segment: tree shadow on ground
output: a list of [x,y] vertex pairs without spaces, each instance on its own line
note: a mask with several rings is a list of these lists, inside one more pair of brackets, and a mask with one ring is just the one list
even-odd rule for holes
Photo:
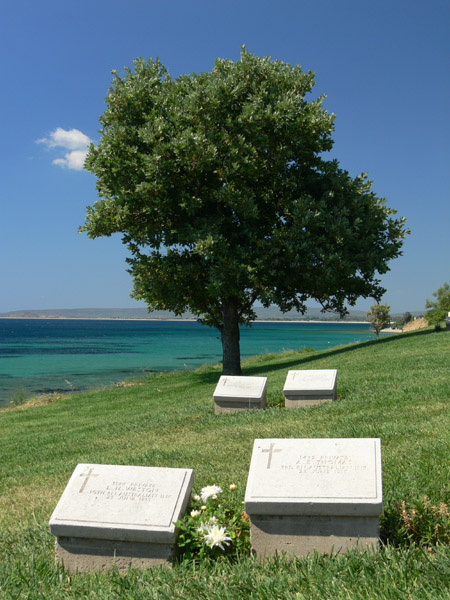
[[[390,337],[337,347],[336,349],[324,350],[305,354],[307,353],[301,350],[289,360],[282,360],[282,353],[280,357],[281,362],[274,364],[255,365],[249,364],[248,366],[244,363],[242,370],[242,376],[265,376],[269,373],[287,369],[294,367],[300,368],[305,365],[315,362],[325,356],[328,358],[357,351],[363,348],[388,344],[394,344],[401,340],[408,338],[433,334],[436,330],[427,328],[426,330],[393,334]],[[200,370],[193,372],[193,376],[198,380],[205,383],[217,383],[218,379],[222,373],[219,370],[203,372]]]

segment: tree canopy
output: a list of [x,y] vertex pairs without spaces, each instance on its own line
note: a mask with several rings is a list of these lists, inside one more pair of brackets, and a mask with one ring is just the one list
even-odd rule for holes
[[240,373],[239,324],[249,324],[255,317],[253,303],[276,304],[284,311],[292,309],[304,313],[308,297],[317,300],[324,309],[346,314],[346,304],[353,305],[359,297],[373,297],[378,301],[384,292],[377,275],[388,272],[388,262],[399,255],[406,231],[403,218],[393,218],[394,213],[374,192],[365,174],[353,178],[334,160],[326,160],[323,154],[331,149],[334,117],[322,107],[323,97],[306,100],[314,85],[314,74],[280,61],[256,57],[243,48],[239,62],[217,59],[211,72],[179,76],[173,80],[159,60],[137,59],[121,78],[116,72],[106,99],[107,107],[101,119],[101,139],[97,146],[91,145],[85,168],[96,175],[99,200],[88,209],[84,230],[92,238],[119,233],[130,251],[129,270],[134,280],[133,297],[145,300],[150,310],[165,309],[180,314],[189,309],[202,322],[220,329],[224,354],[223,369],[226,374]]
[[437,299],[434,301],[427,299],[425,305],[427,310],[425,317],[430,324],[438,326],[447,316],[450,312],[450,286],[448,283],[444,283],[442,287],[432,294]]
[[390,315],[389,313],[390,309],[389,305],[376,304],[376,305],[371,306],[370,311],[366,313],[367,319],[371,325],[378,340],[380,331],[388,326],[390,322]]

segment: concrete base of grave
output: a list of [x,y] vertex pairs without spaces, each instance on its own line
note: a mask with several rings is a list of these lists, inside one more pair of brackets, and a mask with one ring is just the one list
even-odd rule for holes
[[214,400],[215,410],[215,414],[231,413],[238,412],[245,410],[262,409],[266,407],[266,399],[248,402],[250,401],[248,399],[240,401],[236,401],[220,400],[216,399]]
[[303,396],[295,395],[285,395],[285,408],[299,408],[307,406],[315,405],[327,402],[331,402],[336,400],[337,398],[335,393],[327,395],[301,395]]
[[374,548],[378,545],[379,537],[379,517],[290,516],[250,515],[250,534],[252,550],[262,559],[284,553],[296,556],[303,556],[316,551],[322,554],[344,552],[352,548],[367,549]]
[[115,567],[124,574],[130,568],[138,568],[145,569],[162,565],[170,567],[173,554],[173,545],[169,544],[134,542],[84,538],[66,537],[60,536],[55,543],[55,554],[57,563],[61,562],[68,571],[72,572],[109,571]]

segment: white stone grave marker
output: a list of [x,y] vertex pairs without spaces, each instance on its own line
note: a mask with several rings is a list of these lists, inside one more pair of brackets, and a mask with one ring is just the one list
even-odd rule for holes
[[255,439],[245,497],[245,510],[250,515],[252,548],[261,558],[278,553],[285,552],[300,556],[317,550],[322,553],[342,551],[357,545],[362,548],[377,544],[378,539],[379,517],[382,510],[381,440],[370,438],[355,439]]
[[332,401],[337,399],[337,369],[323,369],[321,370],[290,370],[287,375],[283,391],[285,398],[285,404],[286,408],[294,408]]
[[89,464],[79,464],[75,469],[50,519],[50,530],[56,537],[56,559],[64,563],[65,567],[72,572],[110,569],[115,564],[120,571],[126,571],[130,566],[147,568],[158,564],[169,564],[173,551],[177,533],[174,522],[181,518],[189,502],[193,481],[193,471],[189,469]]
[[249,409],[255,409],[264,408],[266,404],[267,377],[227,376],[221,376],[214,392],[215,414],[233,412]]

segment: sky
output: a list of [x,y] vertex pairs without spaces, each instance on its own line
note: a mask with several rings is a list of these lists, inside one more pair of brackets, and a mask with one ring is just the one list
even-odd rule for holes
[[[41,0],[0,0],[0,48],[2,60],[0,195],[0,313],[15,310],[61,308],[127,307],[146,306],[130,298],[132,280],[126,269],[127,250],[119,236],[91,240],[76,231],[84,222],[86,207],[97,200],[95,177],[81,168],[88,142],[99,142],[99,118],[106,108],[104,100],[112,80],[112,68],[120,73],[138,57],[159,57],[173,78],[193,72],[210,71],[217,57],[238,61],[242,44],[252,53],[290,63],[315,72],[316,84],[309,99],[326,94],[325,109],[336,114],[333,150],[328,154],[353,176],[367,171],[375,193],[407,220],[411,232],[403,245],[403,255],[390,263],[391,271],[380,278],[387,291],[381,302],[391,305],[391,312],[422,311],[426,301],[446,281],[450,282],[449,122],[450,3],[446,0],[229,0],[223,3],[212,0],[80,0],[76,2]],[[354,308],[366,311],[375,301],[362,298]]]

